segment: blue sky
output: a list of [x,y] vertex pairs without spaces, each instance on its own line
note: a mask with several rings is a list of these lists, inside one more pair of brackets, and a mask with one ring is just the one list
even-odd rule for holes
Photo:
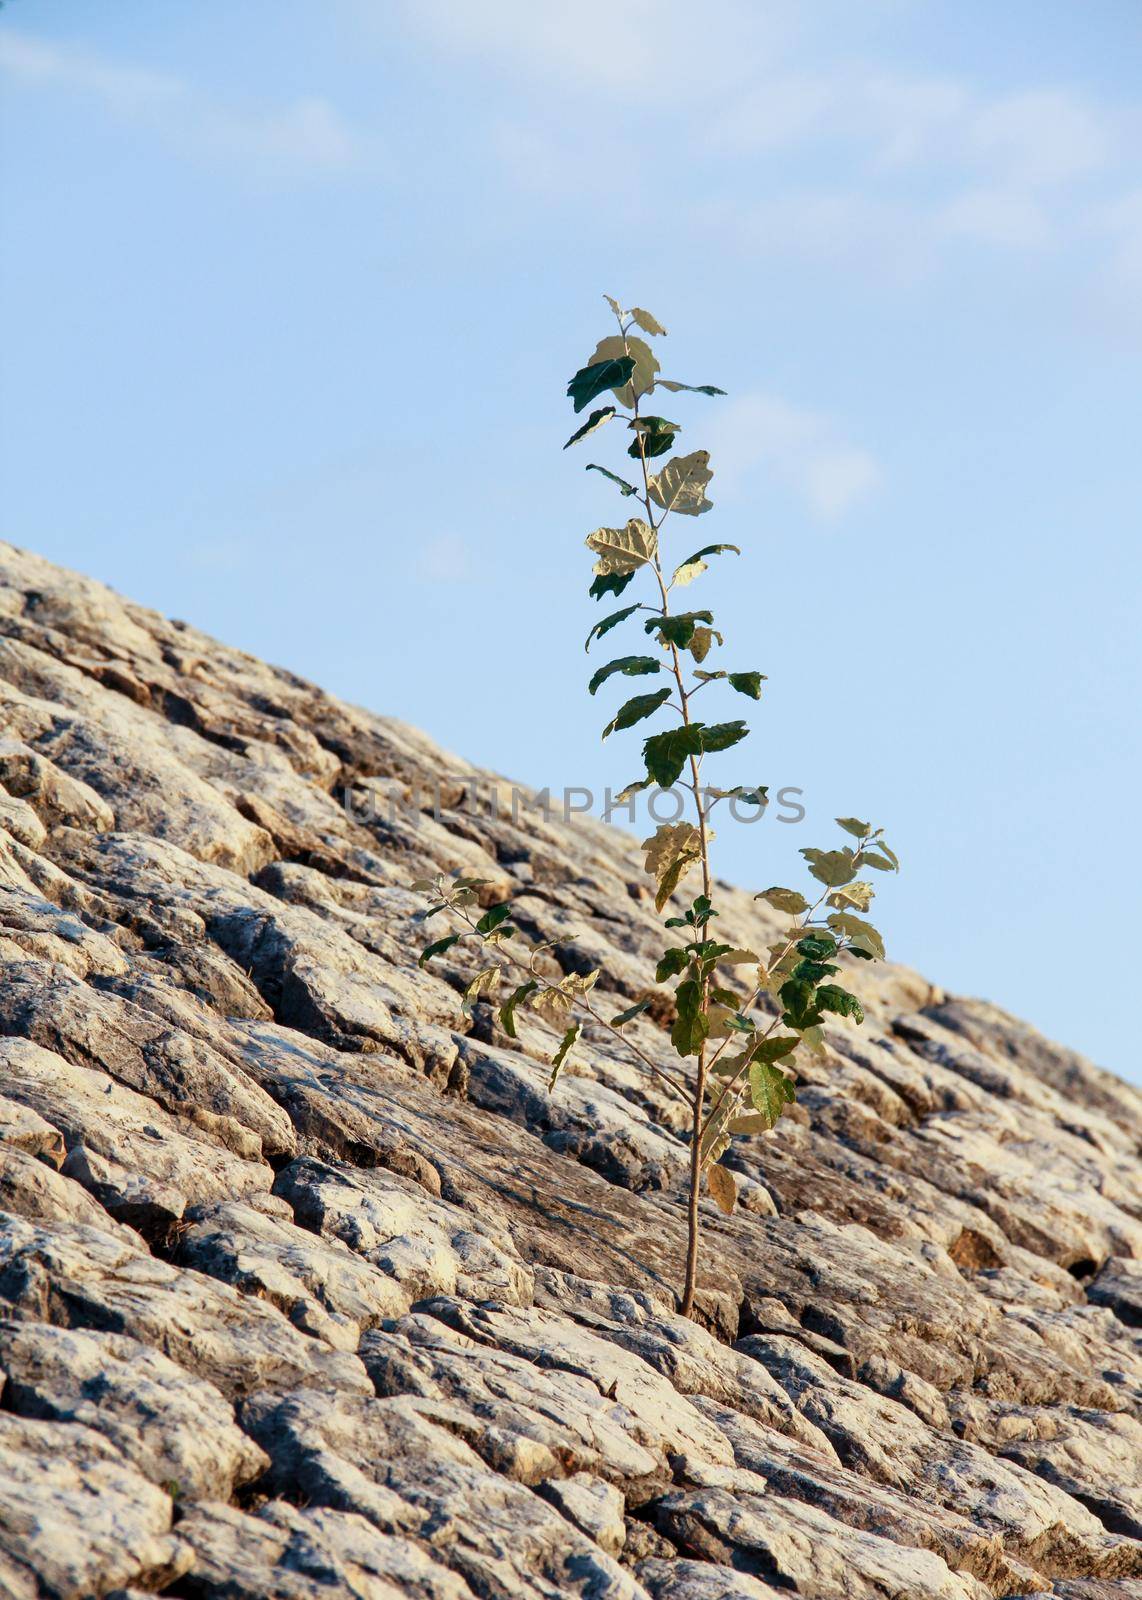
[[1142,349],[1142,13],[1135,2],[847,0],[536,4],[534,0],[116,0],[9,0],[0,19],[4,535],[429,733],[453,750],[533,784],[621,785],[637,774],[636,733],[598,741],[617,696],[586,697],[582,640],[596,617],[582,537],[626,508],[563,442],[573,426],[564,384],[609,330],[602,293],[647,306],[667,325],[663,371],[730,391],[728,400],[670,397],[686,446],[711,449],[715,510],[675,539],[741,543],[745,555],[701,580],[736,664],[769,674],[753,740],[724,775],[804,788],[807,822],[722,829],[719,870],[748,886],[795,880],[799,845],[829,842],[838,811],[882,821],[905,864],[879,901],[892,952],[952,989],[986,995],[1136,1079],[1131,963],[1109,953],[1130,903],[1139,775],[1139,365]]

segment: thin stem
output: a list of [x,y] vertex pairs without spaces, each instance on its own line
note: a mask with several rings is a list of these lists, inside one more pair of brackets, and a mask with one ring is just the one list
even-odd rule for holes
[[[578,1006],[643,1062],[653,1075],[666,1085],[689,1108],[693,1107],[691,1098],[685,1087],[618,1029],[597,1013],[584,996],[572,995],[571,1003]],[[501,952],[505,961],[525,973],[547,991],[559,988],[533,969],[532,962],[525,963],[506,950]],[[460,906],[449,905],[448,909],[462,920],[473,933],[477,931],[475,923]]]
[[[773,964],[776,969],[798,941],[803,930],[809,926],[811,918],[830,892],[827,886],[816,902],[805,911],[802,922],[796,931],[797,937],[791,937]],[[727,1095],[733,1092],[749,1064],[749,1053],[732,1078],[727,1081],[712,1108],[706,1126],[716,1116]],[[757,1044],[768,1038],[781,1018],[779,1014],[772,1019]],[[746,1011],[753,1006],[762,991],[759,985],[741,1010]],[[711,1068],[729,1042],[727,1037],[718,1048],[711,1062]]]
[[[707,1075],[707,1045],[704,1039],[699,1047],[692,1114],[689,1190],[687,1210],[688,1236],[681,1312],[686,1317],[692,1317],[696,1288],[700,1233],[701,1138]],[[700,756],[690,755],[689,764],[699,837],[703,893],[709,901],[711,886],[708,830],[700,793]],[[643,501],[650,526],[656,532],[660,530],[671,510],[678,491],[663,508],[661,517],[655,523],[644,435],[637,427],[635,431],[643,480]],[[690,728],[689,693],[684,678],[678,646],[669,639],[671,667],[676,683],[683,726]],[[653,568],[661,600],[661,614],[664,619],[670,616],[668,587],[665,581],[656,540]],[[704,1017],[708,1007],[709,976],[701,972],[700,1012]],[[634,419],[639,417],[639,397],[635,393],[632,373],[631,385]],[[624,349],[629,356],[626,338],[627,329],[623,328]]]

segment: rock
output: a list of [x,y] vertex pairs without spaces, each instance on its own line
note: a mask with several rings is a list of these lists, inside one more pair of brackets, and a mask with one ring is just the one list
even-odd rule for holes
[[677,1491],[659,1502],[659,1524],[687,1555],[721,1563],[748,1574],[773,1581],[777,1589],[823,1600],[839,1594],[857,1600],[887,1600],[906,1594],[910,1600],[987,1600],[990,1591],[972,1577],[952,1572],[934,1552],[903,1547],[880,1536],[850,1527],[800,1501],[787,1501],[766,1491],[765,1480],[737,1469],[719,1469],[702,1474],[711,1481],[702,1487]]
[[100,1204],[69,1176],[56,1171],[54,1165],[13,1146],[0,1144],[0,1221],[5,1214],[43,1224],[70,1223],[91,1227],[110,1234],[130,1238],[132,1246],[141,1245],[141,1240],[111,1220]]
[[788,1587],[774,1587],[758,1578],[709,1561],[665,1560],[660,1558],[643,1560],[635,1567],[638,1577],[654,1600],[768,1600],[773,1597],[790,1595]]
[[512,1308],[491,1304],[470,1308],[457,1301],[440,1297],[422,1303],[419,1309],[479,1343],[497,1347],[545,1368],[577,1374],[593,1382],[604,1397],[616,1401],[631,1420],[623,1424],[637,1441],[654,1454],[668,1458],[685,1453],[720,1463],[733,1459],[728,1442],[670,1382],[648,1366],[644,1360],[566,1318],[539,1308]]
[[1142,1574],[1142,1544],[1131,1547],[1109,1536],[1100,1521],[1074,1500],[1013,1464],[1007,1464],[980,1447],[939,1433],[898,1402],[871,1394],[860,1384],[840,1376],[791,1338],[755,1335],[742,1340],[739,1347],[765,1364],[806,1416],[823,1430],[844,1464],[884,1484],[954,1507],[967,1490],[971,1498],[973,1522],[1000,1535],[1006,1553],[1051,1576],[1072,1573]]
[[91,1192],[110,1214],[137,1227],[165,1225],[181,1217],[188,1203],[200,1204],[228,1197],[270,1191],[274,1172],[261,1161],[244,1161],[203,1135],[200,1129],[169,1114],[148,1098],[109,1079],[104,1073],[71,1064],[54,1053],[22,1039],[0,1039],[0,1069],[8,1096],[40,1114],[62,1133],[67,1151],[62,1170]]
[[626,1537],[623,1494],[614,1486],[586,1473],[577,1473],[567,1478],[546,1480],[541,1483],[539,1491],[548,1502],[608,1554],[618,1556],[622,1551]]
[[1123,1322],[1132,1327],[1142,1327],[1142,1265],[1136,1260],[1112,1257],[1106,1261],[1088,1286],[1087,1297],[1094,1304],[1108,1306]]
[[361,1600],[468,1600],[472,1592],[465,1583],[411,1540],[382,1534],[359,1514],[319,1508],[299,1509],[281,1500],[268,1502],[252,1517],[222,1503],[194,1507],[179,1525],[180,1538],[192,1551],[187,1575],[195,1593],[217,1600],[338,1600],[348,1593]]
[[83,1426],[16,1417],[0,1412],[0,1580],[13,1600],[34,1600],[38,1595],[57,1600],[102,1593],[133,1577],[157,1588],[179,1577],[187,1565],[180,1541],[171,1535],[171,1497],[121,1460],[118,1451],[100,1435]]
[[302,1225],[327,1237],[337,1238],[405,1286],[410,1301],[439,1293],[458,1293],[468,1299],[498,1299],[514,1305],[531,1300],[532,1280],[505,1234],[447,1203],[433,1199],[408,1180],[382,1170],[339,1171],[305,1157],[287,1166],[277,1178],[274,1191],[286,1199]]
[[259,1475],[269,1463],[261,1451],[235,1425],[232,1408],[213,1385],[191,1376],[152,1347],[121,1335],[83,1332],[34,1323],[0,1325],[0,1369],[7,1377],[2,1396],[5,1408],[22,1416],[78,1425],[99,1434],[152,1484],[164,1489],[177,1501],[230,1498],[236,1487]]
[[46,828],[63,825],[105,831],[115,828],[114,812],[93,788],[63,771],[50,760],[19,740],[0,736],[0,784],[10,795],[27,801]]
[[287,1386],[302,1382],[343,1384],[353,1390],[370,1387],[357,1356],[331,1350],[300,1333],[273,1307],[195,1272],[177,1269],[106,1232],[68,1222],[35,1225],[0,1213],[0,1296],[10,1317],[64,1327],[123,1333],[160,1350],[188,1371],[215,1384],[231,1398],[271,1384]]
[[[706,1199],[696,1322],[678,1316],[687,1137],[682,1106],[635,1054],[591,1021],[555,1093],[547,1093],[550,1031],[529,1014],[509,1040],[490,1006],[458,1007],[475,955],[463,944],[422,970],[414,879],[445,870],[482,877],[484,906],[509,896],[530,938],[574,940],[538,957],[551,974],[597,968],[604,1015],[648,994],[663,935],[628,834],[549,809],[393,719],[361,710],[27,553],[0,544],[0,1591],[18,1596],[107,1594],[305,1600],[591,1595],[592,1600],[705,1600],[770,1594],[1110,1600],[1142,1584],[1142,1174],[1142,1096],[989,1004],[949,995],[897,965],[846,974],[867,1009],[864,1026],[829,1022],[822,1054],[800,1063],[798,1102],[769,1137],[735,1140],[726,1155],[742,1201],[728,1217]],[[718,884],[719,931],[734,945],[764,950],[783,920],[745,891]],[[659,1004],[626,1025],[643,1058],[676,1066]]]
[[493,1469],[531,1485],[565,1472],[589,1482],[607,1480],[622,1487],[621,1499],[639,1506],[661,1491],[671,1480],[665,1453],[649,1449],[637,1418],[615,1399],[607,1397],[588,1376],[556,1366],[544,1366],[467,1337],[432,1315],[415,1314],[397,1321],[391,1330],[371,1330],[361,1340],[360,1353],[379,1395],[409,1395],[438,1405],[450,1431],[460,1436]]
[[183,1234],[178,1249],[179,1261],[278,1307],[298,1329],[337,1349],[356,1352],[363,1331],[408,1309],[409,1297],[393,1277],[369,1265],[336,1238],[324,1239],[285,1220],[236,1201],[198,1213],[197,1219]]
[[364,1399],[302,1392],[284,1399],[254,1397],[243,1407],[243,1422],[272,1458],[269,1485],[305,1495],[308,1504],[357,1511],[383,1532],[411,1537],[458,1572],[476,1593],[490,1597],[604,1595],[615,1600],[636,1600],[640,1589],[623,1569],[547,1504],[522,1486],[487,1469],[467,1445],[420,1412],[417,1402],[407,1399]]
[[58,1169],[62,1165],[66,1151],[63,1135],[35,1110],[28,1106],[4,1096],[0,1096],[0,1143],[40,1159]]

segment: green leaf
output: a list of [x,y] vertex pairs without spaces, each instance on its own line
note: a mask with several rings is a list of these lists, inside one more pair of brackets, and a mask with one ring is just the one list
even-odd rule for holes
[[655,658],[644,656],[625,656],[611,661],[597,670],[592,677],[588,685],[589,693],[593,696],[601,685],[611,676],[617,673],[627,676],[647,675],[657,673],[661,670],[661,663]]
[[596,576],[589,588],[589,595],[597,600],[609,593],[619,597],[635,576],[633,569],[625,573],[609,573]]
[[617,409],[613,406],[609,406],[591,412],[587,420],[566,442],[562,449],[568,448],[599,428],[604,425],[615,416]]
[[442,938],[426,946],[418,958],[418,966],[422,968],[435,956],[446,951],[456,944],[463,935],[453,934]]
[[651,313],[640,307],[632,307],[630,313],[634,321],[643,331],[652,336],[666,336],[666,330]]
[[511,912],[510,902],[505,902],[492,907],[482,916],[476,924],[475,931],[480,934],[489,934],[507,920]]
[[796,1035],[775,1035],[761,1041],[750,1053],[752,1060],[768,1064],[774,1063],[792,1054],[796,1049],[800,1041]]
[[664,388],[671,392],[685,391],[702,393],[708,396],[726,396],[726,391],[711,385],[705,385],[695,386],[672,380],[658,378],[656,382],[658,387]]
[[637,460],[654,458],[668,453],[673,447],[678,430],[678,425],[658,416],[648,416],[634,419],[628,425],[637,435],[628,448],[628,455]]
[[842,910],[851,907],[856,910],[867,911],[875,894],[872,885],[862,880],[858,880],[839,888],[828,896],[828,905]]
[[827,887],[836,888],[847,884],[855,877],[857,869],[853,850],[847,847],[837,851],[824,851],[811,847],[802,848],[800,852],[810,864],[810,874]]
[[652,715],[670,698],[671,690],[667,687],[658,691],[633,697],[624,704],[603,730],[602,738],[606,739],[612,732],[626,729]]
[[874,958],[884,959],[886,953],[882,936],[876,928],[869,922],[847,912],[835,912],[827,918],[828,925],[839,934],[847,937],[854,948],[865,952]]
[[796,1097],[793,1084],[781,1069],[763,1060],[755,1059],[749,1067],[750,1097],[755,1111],[767,1120],[769,1128],[775,1126],[786,1106],[793,1103]]
[[602,527],[592,532],[585,540],[587,547],[598,557],[593,570],[599,575],[632,573],[652,560],[657,552],[657,532],[645,522],[633,517],[621,528]]
[[665,617],[658,615],[651,616],[644,624],[644,631],[648,634],[656,632],[660,641],[665,644],[673,644],[679,648],[684,649],[688,647],[692,639],[695,627],[699,623],[711,623],[713,619],[711,611],[694,611]]
[[577,1021],[571,1025],[563,1035],[551,1061],[551,1071],[547,1087],[549,1093],[553,1091],[560,1075],[568,1059],[570,1052],[579,1039],[583,1025]]
[[589,463],[584,470],[595,470],[616,484],[625,497],[636,495],[638,491],[634,485],[603,466],[596,463]]
[[798,953],[808,960],[818,962],[828,958],[836,953],[837,943],[834,937],[822,933],[814,932],[801,939],[796,946]]
[[700,730],[701,747],[702,753],[714,753],[728,749],[746,737],[749,731],[743,720],[734,721],[706,726],[702,724],[691,725]]
[[649,779],[641,779],[626,785],[614,798],[614,804],[623,804],[636,794],[652,786]]
[[760,700],[761,682],[766,680],[766,676],[758,671],[732,672],[728,674],[728,682],[733,689],[756,700]]
[[676,997],[677,1016],[671,1032],[671,1040],[675,1050],[682,1057],[697,1054],[708,1035],[708,1019],[701,1010],[702,987],[695,979],[685,979],[677,986]]
[[687,951],[679,947],[670,947],[665,951],[656,968],[655,981],[661,984],[685,969],[690,959]]
[[536,980],[529,980],[517,987],[500,1008],[500,1022],[505,1032],[513,1039],[518,1039],[515,1020],[515,1009],[540,987]]
[[640,609],[640,605],[636,603],[611,614],[594,625],[587,637],[584,648],[588,652],[591,644],[595,639],[600,639],[613,628]]
[[825,978],[839,971],[837,966],[808,959],[801,959],[794,967],[791,975],[794,980],[804,980],[815,985]]
[[822,1015],[815,1005],[815,986],[809,979],[793,977],[782,984],[779,991],[779,996],[785,1008],[782,1019],[788,1026],[801,1030],[819,1023]]
[[880,871],[898,871],[898,865],[884,856],[870,851],[864,851],[861,857],[861,865],[870,867]]
[[722,956],[732,953],[733,947],[720,941],[708,939],[693,942],[689,947],[694,957],[702,966],[704,970],[710,970]]
[[864,1022],[864,1010],[857,997],[838,985],[826,984],[817,988],[816,1001],[819,1008],[824,1011],[851,1018],[859,1024]]
[[675,569],[671,581],[671,587],[679,587],[686,586],[707,569],[707,564],[703,558],[709,555],[727,552],[741,554],[740,547],[729,543],[718,543],[709,545],[694,553]]
[[836,821],[840,827],[858,839],[865,839],[871,832],[871,825],[854,818],[837,817]]
[[610,1027],[615,1028],[620,1028],[648,1009],[652,1002],[652,997],[648,996],[610,1019]]
[[656,882],[655,908],[660,912],[688,870],[700,861],[702,856],[702,836],[698,828],[686,821],[675,824],[661,824],[650,838],[643,841],[641,847],[645,852],[645,870]]
[[568,384],[567,394],[573,401],[574,411],[578,413],[595,398],[608,389],[618,389],[629,382],[636,366],[634,357],[622,354],[620,339],[620,350],[617,356],[612,352],[601,359],[595,359],[575,374]]
[[706,1172],[706,1179],[710,1194],[721,1211],[727,1215],[733,1212],[737,1198],[737,1186],[734,1178],[727,1168],[715,1162],[709,1166]]
[[651,348],[641,339],[629,334],[608,336],[599,342],[592,357],[592,363],[630,359],[633,363],[632,371],[620,383],[611,385],[620,405],[633,409],[636,400],[652,390],[659,368],[659,363]]
[[[708,787],[705,792],[714,800],[737,798],[749,804],[765,808],[768,804],[768,786],[739,786],[728,789]],[[762,898],[760,894],[753,898]]]
[[677,781],[689,757],[702,753],[701,724],[692,724],[651,736],[644,741],[643,754],[649,777],[662,788],[668,789]]
[[712,504],[706,497],[705,491],[713,475],[709,467],[709,452],[704,450],[699,450],[682,457],[675,457],[649,480],[649,492],[652,499],[665,510],[684,515],[698,515],[710,509]]

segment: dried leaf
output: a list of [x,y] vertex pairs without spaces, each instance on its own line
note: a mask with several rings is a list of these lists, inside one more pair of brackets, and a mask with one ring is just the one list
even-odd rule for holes
[[737,1187],[734,1177],[725,1167],[716,1163],[707,1168],[706,1179],[711,1196],[722,1212],[728,1215],[733,1212],[737,1197]]
[[672,458],[662,469],[649,479],[649,491],[652,499],[665,510],[685,515],[699,515],[713,506],[704,494],[713,474],[709,467],[709,451],[699,450],[685,456]]
[[660,912],[689,869],[701,859],[701,833],[693,824],[684,823],[660,825],[653,836],[643,841],[642,847],[646,853],[645,869],[656,881],[655,907]]
[[607,361],[619,362],[629,358],[633,363],[633,371],[614,390],[619,404],[633,410],[635,400],[650,392],[661,367],[651,348],[642,340],[629,334],[624,337],[620,335],[612,335],[600,341],[591,359],[591,366]]
[[644,521],[632,517],[623,528],[600,528],[588,535],[585,542],[598,558],[593,569],[596,574],[604,575],[632,573],[653,559],[657,553],[657,533]]

